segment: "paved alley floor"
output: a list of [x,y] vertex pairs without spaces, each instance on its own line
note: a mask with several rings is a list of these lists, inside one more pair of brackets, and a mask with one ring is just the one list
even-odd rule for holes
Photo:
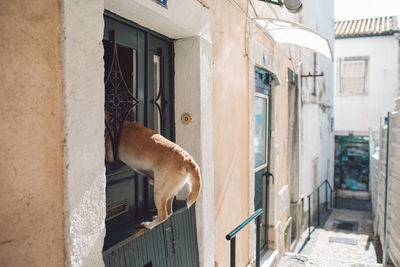
[[[383,266],[377,263],[377,252],[379,252],[378,242],[372,238],[373,234],[371,212],[365,211],[342,209],[334,209],[329,216],[327,220],[322,228],[316,228],[312,234],[310,240],[302,247],[303,243],[302,241],[294,251],[300,254],[286,253],[279,263],[278,267],[295,266],[350,266],[359,267],[363,266],[367,267],[378,266]],[[308,231],[303,233],[303,240],[307,239]]]

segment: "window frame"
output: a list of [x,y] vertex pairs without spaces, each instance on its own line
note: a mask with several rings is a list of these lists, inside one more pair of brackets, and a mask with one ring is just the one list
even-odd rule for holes
[[[364,96],[368,95],[369,83],[368,85],[369,77],[369,57],[367,56],[361,56],[357,57],[344,57],[337,59],[338,65],[337,67],[338,71],[337,79],[338,83],[338,88],[337,92],[339,96]],[[363,62],[363,75],[358,77],[347,76],[343,75],[343,66],[345,63],[349,63],[350,62]],[[352,78],[361,78],[363,83],[362,90],[359,92],[355,92],[343,91],[343,84],[342,86],[343,79],[347,79]]]

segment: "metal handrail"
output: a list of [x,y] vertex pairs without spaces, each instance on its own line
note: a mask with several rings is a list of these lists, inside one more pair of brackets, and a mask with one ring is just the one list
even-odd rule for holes
[[317,193],[317,219],[317,226],[321,225],[320,224],[320,211],[319,207],[320,203],[320,189],[325,183],[325,194],[326,202],[325,209],[327,212],[328,206],[328,187],[329,185],[330,193],[330,204],[332,209],[332,196],[333,190],[327,179],[323,182],[308,195],[308,204],[309,208],[308,217],[308,240],[310,240],[311,232],[311,197],[316,191]]
[[259,216],[263,213],[263,209],[261,208],[257,210],[252,214],[252,215],[237,227],[229,233],[226,237],[227,240],[230,241],[231,249],[230,248],[231,254],[231,267],[235,267],[236,249],[236,234],[242,229],[249,223],[253,220],[256,219],[256,267],[260,267],[260,218]]

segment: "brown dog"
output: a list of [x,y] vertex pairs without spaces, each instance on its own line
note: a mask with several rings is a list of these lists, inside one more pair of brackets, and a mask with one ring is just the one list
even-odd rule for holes
[[[157,216],[152,222],[143,222],[142,225],[147,228],[151,229],[167,219],[172,213],[172,203],[175,196],[182,188],[187,181],[190,185],[190,191],[187,201],[187,206],[190,207],[197,199],[199,195],[201,186],[201,178],[199,168],[191,156],[185,151],[177,145],[139,123],[126,121],[122,130],[118,151],[118,156],[120,160],[137,172],[146,176],[153,180],[154,186],[154,200],[157,210]],[[114,162],[111,141],[108,134],[106,134],[106,158],[107,162]]]

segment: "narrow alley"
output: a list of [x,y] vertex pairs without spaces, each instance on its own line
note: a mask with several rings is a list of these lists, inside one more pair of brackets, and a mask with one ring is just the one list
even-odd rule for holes
[[0,0],[0,115],[0,267],[186,267],[387,266],[400,267],[400,89],[400,0],[325,0],[68,0],[12,1]]
[[382,254],[380,244],[377,239],[373,237],[371,205],[369,200],[361,200],[337,198],[337,208],[321,213],[321,218],[320,227],[312,227],[311,238],[307,242],[308,234],[308,229],[303,233],[301,242],[299,242],[293,253],[286,253],[278,265],[279,267],[294,266],[358,266],[362,267],[383,266],[377,262],[382,262]]

